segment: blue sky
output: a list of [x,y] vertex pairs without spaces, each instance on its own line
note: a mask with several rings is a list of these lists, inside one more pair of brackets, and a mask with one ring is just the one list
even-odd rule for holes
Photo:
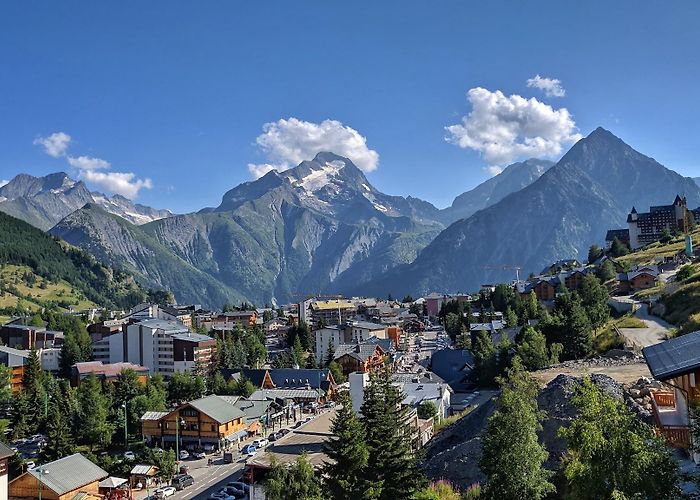
[[[418,196],[444,208],[457,195],[489,177],[489,173],[524,148],[494,152],[485,147],[495,128],[490,99],[525,111],[525,120],[543,118],[549,146],[540,149],[551,154],[555,145],[565,149],[577,132],[585,135],[600,124],[636,148],[686,175],[700,175],[700,147],[696,126],[700,100],[693,97],[700,83],[700,5],[696,2],[566,2],[466,2],[462,1],[344,2],[42,2],[4,2],[0,8],[0,179],[8,179],[21,171],[38,175],[60,170],[87,179],[91,188],[113,186],[114,174],[133,173],[121,183],[142,180],[137,201],[184,212],[218,204],[224,191],[251,178],[249,164],[289,165],[316,143],[298,135],[319,132],[322,121],[330,119],[320,141],[351,141],[373,184],[386,193]],[[552,96],[526,82],[536,76],[560,80],[565,96]],[[40,141],[60,131],[72,138],[54,157],[47,154]],[[466,92],[481,87],[483,110],[466,125],[462,121],[473,109]],[[302,151],[285,158],[286,141],[301,141]],[[300,121],[292,128],[278,120],[291,118]],[[456,136],[444,127],[463,124]],[[511,94],[538,101],[512,101]],[[256,143],[267,122],[269,134]]]

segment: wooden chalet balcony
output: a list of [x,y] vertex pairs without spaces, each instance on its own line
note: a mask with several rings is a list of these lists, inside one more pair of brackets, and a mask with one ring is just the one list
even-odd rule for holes
[[678,390],[658,390],[652,392],[652,404],[656,425],[657,434],[664,437],[668,445],[673,447],[686,449],[690,447],[690,437],[689,420],[687,403],[682,395],[677,394]]

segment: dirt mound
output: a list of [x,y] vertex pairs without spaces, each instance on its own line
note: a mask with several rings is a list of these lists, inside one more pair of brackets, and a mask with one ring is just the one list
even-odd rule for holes
[[[430,441],[424,451],[423,468],[430,479],[447,479],[457,486],[464,489],[476,482],[482,482],[485,478],[478,465],[481,455],[481,440],[489,417],[496,408],[495,401],[491,400],[443,431]],[[550,455],[544,466],[554,471],[559,468],[561,457],[565,450],[565,442],[556,435],[560,428],[569,424],[576,415],[576,410],[570,402],[575,386],[581,383],[581,378],[563,374],[556,377],[539,392],[538,405],[547,415],[539,436]],[[625,394],[622,386],[610,377],[600,374],[589,375],[593,383],[618,400],[625,400]]]

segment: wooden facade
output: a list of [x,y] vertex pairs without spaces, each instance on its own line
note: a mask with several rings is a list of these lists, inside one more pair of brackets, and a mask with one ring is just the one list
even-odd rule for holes
[[[8,486],[10,499],[30,499],[38,498],[39,494],[39,480],[27,472],[10,482]],[[78,493],[83,492],[94,495],[99,495],[99,481],[95,481],[60,495],[43,485],[42,486],[42,499],[53,500],[70,500]]]
[[162,443],[170,442],[174,444],[177,434],[182,445],[194,445],[199,448],[205,444],[212,444],[219,445],[228,437],[247,428],[244,415],[226,422],[219,422],[205,413],[187,403],[158,420],[142,420],[142,430],[144,438],[149,442],[158,441]]
[[695,382],[700,382],[700,369],[665,381],[666,388],[652,391],[652,404],[657,433],[665,438],[668,445],[674,447],[687,449],[691,448],[690,419],[688,408],[700,403],[700,389]]

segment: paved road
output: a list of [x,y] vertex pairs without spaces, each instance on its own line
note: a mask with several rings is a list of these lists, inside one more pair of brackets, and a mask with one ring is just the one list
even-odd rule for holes
[[659,343],[667,339],[669,329],[674,326],[657,317],[649,314],[646,304],[636,303],[637,308],[635,312],[635,316],[643,321],[648,326],[645,328],[621,328],[620,331],[625,338],[628,344],[638,349]]

